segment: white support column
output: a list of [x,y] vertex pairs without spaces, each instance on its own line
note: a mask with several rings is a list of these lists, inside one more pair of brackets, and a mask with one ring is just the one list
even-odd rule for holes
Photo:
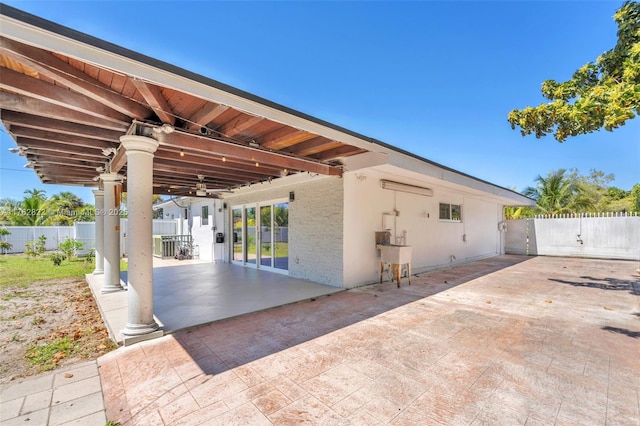
[[109,293],[124,290],[120,282],[120,186],[123,176],[113,173],[104,173],[99,176],[103,182],[104,202],[104,261],[104,283],[100,293]]
[[128,321],[121,333],[124,338],[124,344],[132,343],[154,337],[156,333],[162,334],[154,319],[153,300],[153,270],[152,225],[153,213],[152,208],[153,186],[153,157],[159,142],[149,137],[131,135],[120,136],[121,143],[125,150],[127,157],[127,194],[128,228],[127,248],[128,256]]
[[92,191],[94,195],[95,201],[95,268],[93,272],[94,275],[99,275],[104,273],[104,191],[99,189]]

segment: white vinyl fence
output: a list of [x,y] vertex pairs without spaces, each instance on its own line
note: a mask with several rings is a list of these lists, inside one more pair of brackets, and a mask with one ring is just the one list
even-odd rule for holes
[[[12,245],[12,249],[7,251],[7,253],[24,253],[26,244],[32,241],[37,241],[41,235],[47,236],[45,248],[47,251],[56,250],[59,243],[63,242],[67,238],[74,238],[85,244],[83,250],[79,252],[80,256],[86,254],[91,248],[95,248],[95,222],[78,222],[73,226],[39,226],[35,227],[15,226],[2,226],[12,233],[11,234],[0,238],[7,241]],[[177,228],[177,220],[163,220],[157,219],[153,221],[153,235],[169,235],[176,234]],[[120,245],[121,255],[126,254],[127,219],[121,219],[121,241]]]
[[505,237],[505,250],[507,254],[517,254],[559,256],[632,260],[640,260],[640,218],[637,214],[615,213],[598,213],[600,214],[569,215],[512,220],[507,221],[507,231]]

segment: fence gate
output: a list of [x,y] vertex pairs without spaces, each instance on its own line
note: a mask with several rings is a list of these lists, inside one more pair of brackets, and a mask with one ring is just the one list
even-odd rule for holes
[[637,214],[603,213],[573,216],[538,217],[526,219],[508,220],[505,250],[506,254],[517,254],[601,258],[629,260],[640,260],[640,218]]

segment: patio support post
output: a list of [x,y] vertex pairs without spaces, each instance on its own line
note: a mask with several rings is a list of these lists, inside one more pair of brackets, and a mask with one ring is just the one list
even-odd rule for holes
[[93,272],[94,275],[99,275],[104,273],[104,191],[99,189],[92,191],[95,199],[95,268]]
[[148,137],[132,135],[120,136],[120,141],[125,150],[127,158],[127,192],[128,228],[127,248],[128,256],[128,319],[125,327],[121,332],[126,345],[128,340],[133,342],[150,338],[149,334],[157,331],[159,327],[154,319],[153,298],[153,270],[152,225],[153,213],[152,209],[153,187],[153,160],[154,154],[159,144],[156,140]]
[[120,184],[123,176],[115,173],[105,173],[100,175],[100,179],[103,181],[104,203],[103,215],[104,219],[103,251],[104,257],[104,282],[100,293],[109,293],[124,290],[120,282],[120,195],[121,189]]

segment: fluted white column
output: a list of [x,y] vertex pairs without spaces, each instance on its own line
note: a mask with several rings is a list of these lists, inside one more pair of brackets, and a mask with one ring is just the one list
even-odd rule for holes
[[127,251],[128,255],[128,320],[126,326],[121,332],[125,339],[148,334],[157,331],[159,327],[154,319],[153,300],[153,270],[152,225],[153,213],[152,209],[153,187],[153,157],[159,143],[154,139],[142,136],[126,135],[119,138],[127,156],[127,199],[128,221]]
[[104,200],[104,263],[104,283],[100,293],[109,293],[123,290],[120,279],[120,186],[123,176],[113,173],[104,173],[99,176],[103,182]]
[[93,272],[94,275],[104,274],[104,190],[94,190],[93,192],[95,200],[95,268]]

